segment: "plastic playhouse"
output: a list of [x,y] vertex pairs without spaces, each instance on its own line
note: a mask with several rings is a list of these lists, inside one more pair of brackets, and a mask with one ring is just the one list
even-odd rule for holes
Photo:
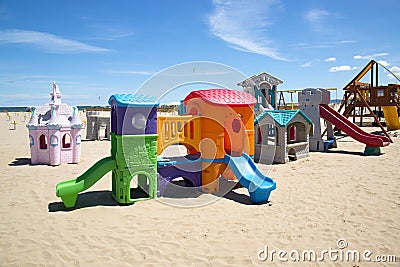
[[93,110],[88,109],[87,111],[86,109],[86,139],[91,140],[110,140],[110,125],[111,125],[109,112],[108,111],[106,116],[103,111]]
[[79,163],[81,154],[81,129],[83,124],[79,117],[77,108],[73,106],[73,114],[67,104],[61,103],[61,93],[57,86],[53,81],[53,89],[51,93],[51,103],[41,106],[31,108],[32,112],[31,118],[26,126],[29,130],[29,134],[31,157],[31,164],[42,164],[57,165],[71,163]]
[[243,90],[256,98],[257,102],[255,108],[257,115],[254,121],[255,133],[255,147],[254,160],[259,163],[269,164],[274,163],[285,163],[291,160],[297,160],[308,156],[309,150],[308,141],[310,129],[312,129],[313,122],[300,110],[278,110],[277,92],[277,86],[283,83],[283,81],[265,72],[254,75],[237,84],[243,87]]
[[[398,116],[396,106],[399,107],[399,85],[380,86],[372,87],[368,84],[358,82],[370,69],[372,77],[373,66],[380,63],[372,61],[346,87],[345,95],[341,107],[346,107],[345,111],[346,117],[337,112],[327,105],[330,103],[330,90],[320,89],[288,90],[292,93],[298,92],[298,97],[300,110],[277,110],[276,88],[282,81],[265,72],[251,77],[239,83],[245,91],[251,94],[257,99],[258,113],[254,122],[255,132],[255,151],[254,158],[256,162],[269,164],[273,163],[285,163],[289,161],[307,157],[310,151],[324,151],[337,146],[333,126],[341,130],[360,142],[366,144],[365,155],[380,155],[380,147],[387,146],[391,142],[390,138],[368,105],[382,106],[385,116],[388,129],[396,129],[398,125]],[[357,107],[366,107],[374,117],[386,136],[375,135],[367,133],[346,118],[352,114]],[[326,123],[326,128],[324,132],[321,131],[321,117]],[[327,132],[327,140],[321,138]]]
[[265,72],[255,75],[254,75],[238,83],[239,86],[242,86],[244,91],[252,95],[256,98],[258,102],[256,105],[256,109],[259,110],[260,105],[265,108],[272,109],[278,109],[276,100],[277,96],[277,86],[283,83],[283,81]]
[[[330,92],[323,89],[305,89],[301,92],[299,92],[298,96],[300,108],[314,123],[314,130],[312,136],[309,137],[309,143],[310,151],[327,151],[329,148],[336,147],[336,141],[333,133],[333,129],[332,125],[334,125],[338,128],[359,142],[363,143],[366,145],[364,153],[368,155],[376,155],[380,154],[380,147],[388,146],[390,143],[390,139],[385,136],[370,134],[364,131],[335,110],[328,106],[330,102]],[[322,140],[321,122],[321,118],[325,120],[327,132],[327,140]]]
[[312,121],[300,110],[265,110],[257,116],[254,122],[256,134],[255,137],[255,155],[254,157],[256,162],[268,164],[273,162],[276,163],[285,163],[291,160],[297,160],[308,156],[309,152],[309,133],[313,125]]
[[[268,201],[271,191],[277,187],[274,180],[262,174],[253,161],[254,149],[254,107],[258,100],[246,92],[224,89],[194,90],[184,100],[185,108],[187,114],[175,116],[157,116],[157,108],[159,104],[154,97],[126,94],[111,96],[109,100],[111,107],[111,155],[97,162],[83,174],[75,179],[59,183],[56,187],[56,195],[61,198],[66,207],[73,207],[79,193],[89,188],[104,176],[107,172],[112,171],[112,195],[116,202],[125,204],[161,196],[166,185],[176,177],[182,177],[188,185],[200,187],[203,192],[219,192],[219,177],[235,178],[248,189],[251,201],[255,203],[260,203]],[[174,144],[181,144],[187,148],[188,156],[169,158],[157,158],[167,147]]]

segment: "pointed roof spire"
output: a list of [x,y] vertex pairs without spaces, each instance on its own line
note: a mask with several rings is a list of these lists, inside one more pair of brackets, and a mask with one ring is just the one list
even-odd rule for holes
[[71,127],[75,129],[78,129],[82,128],[83,124],[83,123],[80,118],[78,113],[78,109],[77,107],[73,107],[73,113],[71,121]]
[[55,105],[52,105],[51,108],[51,117],[47,125],[47,128],[50,129],[60,129],[62,125],[61,124],[59,121]]
[[31,109],[31,113],[32,113],[29,121],[26,126],[28,129],[32,129],[32,130],[37,128],[38,124],[38,117],[36,111],[36,107],[32,107]]

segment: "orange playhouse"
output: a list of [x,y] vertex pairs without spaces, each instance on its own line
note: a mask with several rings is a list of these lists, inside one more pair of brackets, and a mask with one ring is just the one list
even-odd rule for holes
[[209,90],[200,90],[191,92],[184,100],[188,114],[201,116],[201,139],[200,146],[201,156],[205,161],[202,168],[203,172],[202,179],[203,187],[203,191],[211,192],[215,192],[219,190],[218,181],[218,177],[223,173],[226,168],[226,163],[210,163],[206,160],[223,159],[227,153],[232,156],[241,156],[243,152],[251,156],[254,154],[254,117],[253,108],[256,103],[256,99],[249,94],[240,91],[220,89],[211,89]]
[[261,173],[252,160],[254,153],[254,107],[257,102],[255,98],[246,92],[226,89],[209,89],[193,91],[184,99],[187,115],[171,116],[158,116],[158,130],[159,136],[157,154],[160,155],[165,148],[173,144],[183,144],[187,149],[189,154],[200,154],[201,160],[201,169],[202,191],[207,192],[219,192],[219,177],[233,179],[237,178],[241,184],[249,190],[250,197],[253,202],[262,202],[268,199],[270,192],[276,188],[275,181]]

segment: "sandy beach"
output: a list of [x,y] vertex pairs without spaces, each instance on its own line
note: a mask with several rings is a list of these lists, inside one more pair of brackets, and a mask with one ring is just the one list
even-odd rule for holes
[[[267,166],[259,164],[260,169],[277,182],[277,189],[271,193],[269,204],[251,205],[246,188],[239,188],[221,198],[205,194],[196,197],[213,200],[210,204],[199,207],[181,207],[166,204],[160,199],[139,202],[128,206],[119,206],[111,198],[111,173],[107,175],[86,192],[79,195],[76,209],[67,210],[55,193],[56,184],[80,175],[98,160],[110,155],[110,141],[83,141],[81,163],[56,166],[30,165],[29,138],[23,114],[12,114],[12,119],[18,122],[16,130],[3,112],[0,116],[1,135],[0,150],[0,266],[400,266],[400,130],[389,132],[394,142],[383,149],[381,156],[363,156],[364,145],[348,137],[338,137],[338,147],[327,153],[313,153],[307,158],[285,164]],[[289,256],[290,251],[314,250],[320,255],[322,251],[332,249],[344,251],[357,249],[362,255],[365,250],[371,251],[370,258],[375,261],[375,255],[397,255],[396,263],[368,262],[362,259],[358,262],[331,259],[327,253],[323,261],[315,263],[300,260],[295,262]],[[288,252],[280,258],[287,258],[288,263],[278,259],[277,253],[264,260],[266,249]],[[364,131],[375,132],[380,128],[364,127]],[[183,197],[177,202],[188,203],[194,200]],[[338,240],[345,246],[340,250]]]

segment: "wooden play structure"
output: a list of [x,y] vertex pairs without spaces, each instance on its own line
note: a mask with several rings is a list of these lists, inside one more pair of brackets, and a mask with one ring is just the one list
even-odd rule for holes
[[[339,110],[346,118],[352,117],[355,124],[356,122],[356,118],[359,118],[359,125],[363,126],[363,118],[372,117],[374,121],[382,130],[387,137],[388,135],[385,129],[379,119],[380,118],[383,110],[388,130],[400,129],[400,125],[398,117],[398,111],[400,107],[400,84],[389,84],[385,86],[379,84],[378,77],[379,79],[378,66],[382,67],[391,74],[399,81],[400,80],[397,76],[384,66],[373,60],[371,60],[351,82],[344,87],[344,96],[341,104]],[[370,75],[370,79],[369,83],[365,82],[359,82],[369,73]]]

